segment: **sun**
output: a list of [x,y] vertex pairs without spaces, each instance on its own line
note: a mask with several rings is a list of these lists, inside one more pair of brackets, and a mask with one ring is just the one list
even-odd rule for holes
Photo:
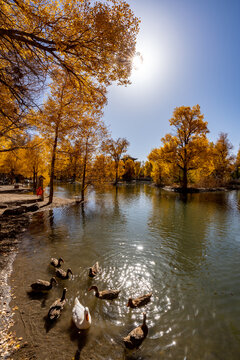
[[132,70],[131,79],[132,83],[134,83],[154,81],[156,73],[159,69],[161,66],[161,58],[159,54],[154,47],[149,45],[150,44],[145,44],[145,46],[140,48],[135,54],[132,59]]
[[140,52],[136,52],[132,60],[132,72],[131,76],[132,82],[138,81],[143,81],[150,76],[153,69],[151,66],[151,61],[149,61],[149,55],[146,53]]
[[143,65],[143,57],[138,51],[133,58],[132,61],[132,66],[133,70],[140,70]]
[[165,44],[158,45],[153,39],[145,37],[139,40],[137,44],[137,48],[134,55],[131,60],[132,64],[132,71],[130,79],[132,84],[138,86],[143,85],[146,89],[146,86],[155,86],[157,79],[161,78],[161,82],[165,79],[169,73],[169,65],[171,65],[171,59],[169,49],[165,47]]

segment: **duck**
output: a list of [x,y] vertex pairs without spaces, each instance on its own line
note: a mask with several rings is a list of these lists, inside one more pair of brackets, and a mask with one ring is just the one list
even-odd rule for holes
[[127,348],[131,349],[138,348],[146,337],[148,333],[148,327],[146,324],[146,313],[143,313],[143,323],[131,331],[127,336],[123,338],[123,341],[126,347]]
[[61,262],[65,263],[64,262],[64,260],[60,257],[59,259],[53,258],[51,258],[50,263],[50,264],[56,268],[60,267],[61,266]]
[[72,319],[77,328],[81,330],[88,329],[91,325],[91,316],[88,307],[84,307],[79,301],[77,297],[76,297],[74,302],[74,306],[72,310]]
[[62,309],[63,311],[64,306],[66,303],[66,299],[65,297],[67,290],[65,287],[63,290],[62,297],[57,299],[50,307],[48,314],[48,319],[52,321],[58,319],[60,316]]
[[67,271],[67,272],[62,269],[56,269],[56,276],[62,279],[69,279],[69,274],[70,272],[73,276],[72,270],[69,268]]
[[152,293],[153,292],[149,293],[134,299],[130,298],[128,300],[127,307],[135,308],[138,307],[142,306],[148,303],[149,302],[152,295]]
[[97,261],[93,266],[89,268],[89,277],[95,277],[100,271],[99,263]]
[[31,287],[33,291],[39,292],[43,291],[47,291],[51,289],[52,289],[52,287],[53,283],[57,284],[55,277],[52,277],[50,280],[50,282],[48,281],[38,279],[35,283],[31,284]]
[[88,290],[88,291],[95,290],[95,296],[100,299],[104,299],[111,300],[117,298],[119,293],[120,293],[120,290],[108,290],[98,291],[98,287],[96,286],[91,286]]

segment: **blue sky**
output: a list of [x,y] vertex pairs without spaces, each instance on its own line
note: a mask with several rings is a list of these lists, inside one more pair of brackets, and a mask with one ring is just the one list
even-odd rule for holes
[[230,140],[234,146],[233,152],[237,153],[240,142],[240,118],[239,114],[240,96],[240,0],[130,0],[128,2],[136,15],[141,18],[140,31],[136,48],[141,52],[144,59],[138,70],[134,70],[132,76],[132,85],[125,87],[113,85],[109,88],[108,97],[108,104],[105,109],[104,120],[110,128],[113,138],[126,137],[131,144],[128,153],[140,160],[146,160],[151,149],[161,145],[161,139],[166,133],[172,131],[168,121],[171,117],[174,107],[183,105],[187,106],[200,105],[210,130],[209,139],[215,142],[220,132],[227,132]]

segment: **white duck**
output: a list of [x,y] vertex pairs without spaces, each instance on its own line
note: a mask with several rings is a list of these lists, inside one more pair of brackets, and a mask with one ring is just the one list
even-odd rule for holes
[[74,306],[72,310],[72,318],[74,323],[78,329],[87,329],[90,327],[91,323],[91,316],[88,307],[84,307],[79,301],[78,298],[75,298]]

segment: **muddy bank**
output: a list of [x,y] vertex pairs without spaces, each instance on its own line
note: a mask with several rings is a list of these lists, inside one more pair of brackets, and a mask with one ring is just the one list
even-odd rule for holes
[[22,234],[27,230],[33,213],[48,210],[57,207],[70,205],[75,203],[75,199],[64,199],[54,198],[53,203],[49,205],[47,197],[44,202],[38,202],[37,196],[15,193],[8,193],[0,191],[0,202],[1,206],[0,213],[0,358],[5,359],[9,358],[8,354],[23,346],[21,338],[17,339],[14,334],[11,333],[10,329],[13,324],[14,308],[11,310],[10,303],[12,299],[11,289],[9,285],[9,278],[12,271],[12,266],[18,249],[18,245],[22,238]]
[[29,215],[23,215],[19,216],[10,216],[6,217],[2,216],[0,218],[0,226],[1,230],[0,237],[0,306],[1,310],[0,315],[0,357],[5,358],[9,352],[18,347],[18,343],[10,331],[10,328],[13,324],[13,316],[14,314],[10,306],[11,299],[11,289],[8,283],[8,279],[12,269],[12,265],[16,255],[17,246],[23,232],[26,231],[30,221]]
[[26,231],[28,225],[30,221],[29,215],[25,214],[17,216],[18,215],[6,216],[0,216],[0,227],[1,231],[0,236],[0,271],[6,266],[8,259],[8,255],[12,253],[14,249],[16,249],[18,242],[20,238],[20,234]]

